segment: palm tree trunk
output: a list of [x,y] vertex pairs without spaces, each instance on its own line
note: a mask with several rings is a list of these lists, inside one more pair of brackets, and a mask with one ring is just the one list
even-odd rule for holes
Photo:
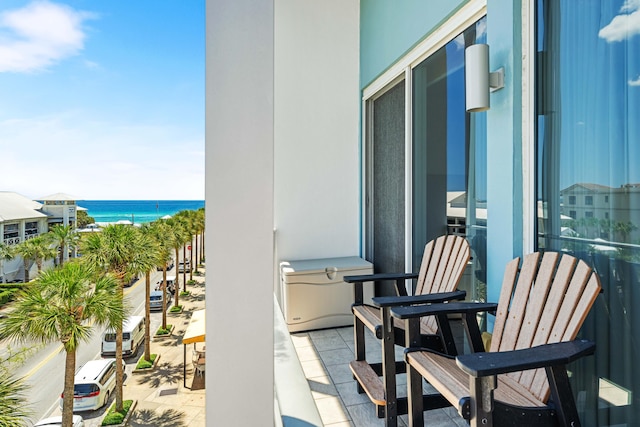
[[180,292],[179,287],[176,282],[175,284],[174,282],[174,305],[176,308],[179,304],[179,294]]
[[166,295],[166,264],[163,270],[163,278],[161,288],[162,293],[163,291],[162,306],[162,329],[166,329],[167,326],[166,321],[167,300]]
[[151,285],[150,273],[148,270],[145,275],[145,337],[144,360],[151,361],[150,344],[150,283]]
[[176,279],[175,285],[176,289],[176,293],[180,292],[179,280],[180,276],[179,271],[178,273],[179,259],[179,248],[175,247],[175,259]]
[[202,229],[201,236],[201,257],[200,262],[202,263],[205,259],[205,231],[206,230]]
[[183,245],[183,260],[184,264],[183,273],[183,285],[185,293],[187,291],[186,282],[186,270],[187,266],[186,263],[186,245]]
[[195,236],[192,236],[190,240],[191,249],[190,252],[190,267],[189,276],[190,280],[193,280],[194,260],[194,252],[195,246],[193,242]]
[[[116,364],[116,388],[115,392],[116,400],[116,404],[115,411],[123,411],[123,389],[124,375],[122,363],[123,363],[122,344],[123,335],[122,324],[121,322],[116,329],[116,350],[115,354]],[[118,294],[120,299],[124,304],[123,285],[122,280],[119,280],[118,289]]]
[[24,283],[28,283],[29,281],[29,274],[28,263],[28,259],[23,258],[24,274]]
[[59,266],[63,266],[64,260],[64,255],[66,247],[67,246],[63,243],[60,248],[60,257]]
[[74,391],[74,383],[76,359],[76,355],[75,351],[68,351],[67,349],[65,360],[64,386],[63,393],[62,426],[72,426]]
[[194,245],[196,263],[195,264],[195,271],[198,272],[198,267],[200,263],[198,248],[198,242],[199,234],[197,233],[195,237],[195,247]]

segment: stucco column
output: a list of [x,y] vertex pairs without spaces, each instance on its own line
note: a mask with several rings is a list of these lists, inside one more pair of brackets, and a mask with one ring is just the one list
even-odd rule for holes
[[273,159],[274,0],[207,0],[206,25],[206,247],[207,318],[206,417],[208,426],[272,426],[274,421],[273,362]]

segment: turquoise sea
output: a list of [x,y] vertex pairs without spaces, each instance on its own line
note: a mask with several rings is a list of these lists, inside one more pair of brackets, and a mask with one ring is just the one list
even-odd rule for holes
[[77,205],[87,210],[88,215],[94,218],[96,222],[116,222],[122,220],[128,220],[138,224],[154,221],[167,215],[172,216],[182,210],[196,210],[205,206],[204,200],[105,200],[87,200],[85,201],[77,201]]

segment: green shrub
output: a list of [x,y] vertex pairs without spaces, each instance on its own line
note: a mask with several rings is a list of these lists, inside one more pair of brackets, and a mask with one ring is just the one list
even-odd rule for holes
[[151,354],[150,357],[151,361],[148,361],[144,359],[144,355],[140,357],[139,361],[137,362],[136,369],[147,369],[152,367],[155,360],[157,356],[157,354]]
[[103,420],[101,425],[104,426],[115,425],[122,424],[122,423],[133,403],[133,400],[123,400],[123,409],[121,412],[117,412],[114,410],[115,406],[115,402],[110,407],[107,414]]
[[190,291],[181,291],[179,295],[185,297],[183,296],[188,296],[190,295]]
[[156,333],[156,335],[167,335],[170,333],[172,326],[173,325],[167,324],[166,326],[166,330],[161,327],[159,327]]
[[195,285],[197,282],[195,280],[191,279],[187,281],[187,285]]
[[175,306],[171,307],[170,312],[173,313],[177,313],[181,311],[182,309],[182,305],[177,305],[179,306]]

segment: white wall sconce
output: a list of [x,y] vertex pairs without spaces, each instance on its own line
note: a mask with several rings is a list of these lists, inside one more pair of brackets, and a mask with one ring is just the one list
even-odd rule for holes
[[489,93],[504,87],[504,68],[502,67],[494,72],[489,72],[489,46],[486,44],[475,44],[465,48],[465,85],[466,107],[466,112],[481,112],[490,109],[490,102]]

